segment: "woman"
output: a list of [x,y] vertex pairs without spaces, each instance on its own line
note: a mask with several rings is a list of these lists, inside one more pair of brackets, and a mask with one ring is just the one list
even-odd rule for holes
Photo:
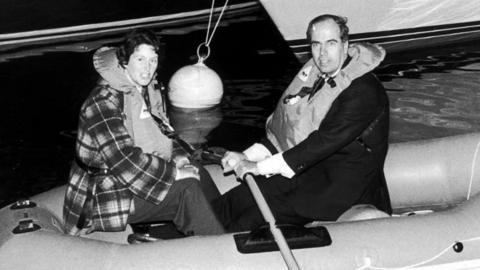
[[71,169],[69,184],[66,192],[64,206],[64,216],[66,232],[74,235],[85,229],[86,233],[96,231],[120,231],[125,229],[128,223],[172,220],[179,231],[187,235],[198,234],[218,234],[223,232],[223,228],[217,220],[200,186],[198,168],[190,164],[185,157],[172,155],[172,140],[164,135],[153,119],[152,114],[168,123],[160,93],[156,87],[155,75],[158,65],[159,43],[154,33],[144,30],[135,30],[127,35],[122,45],[118,48],[101,48],[93,56],[94,66],[102,78],[81,107],[76,147],[76,157]]

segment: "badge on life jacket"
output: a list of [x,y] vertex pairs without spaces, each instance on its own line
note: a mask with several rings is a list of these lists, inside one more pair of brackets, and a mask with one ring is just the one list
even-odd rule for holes
[[311,64],[310,66],[308,66],[301,70],[298,75],[298,78],[304,82],[306,82],[309,76],[310,72],[312,68]]
[[147,106],[146,106],[145,102],[143,102],[139,118],[141,119],[145,119],[151,117],[151,115],[149,111]]

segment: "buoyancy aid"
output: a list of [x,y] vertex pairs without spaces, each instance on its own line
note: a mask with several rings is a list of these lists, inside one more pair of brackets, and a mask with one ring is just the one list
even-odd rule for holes
[[351,59],[349,63],[343,68],[339,72],[333,79],[336,83],[332,84],[325,83],[321,89],[310,99],[306,96],[298,99],[294,102],[284,103],[285,96],[294,95],[303,87],[312,87],[316,79],[321,76],[320,72],[311,59],[305,64],[283,94],[279,101],[275,110],[269,117],[266,124],[266,133],[268,138],[279,152],[285,151],[291,148],[307,138],[309,134],[318,128],[334,101],[345,89],[349,87],[352,81],[371,71],[379,65],[385,56],[385,50],[377,45],[366,43],[357,43],[349,45],[348,54]]

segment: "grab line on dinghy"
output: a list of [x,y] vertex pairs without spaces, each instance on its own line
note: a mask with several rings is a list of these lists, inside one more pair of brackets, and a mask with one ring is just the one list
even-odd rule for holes
[[473,157],[471,170],[469,186],[467,194],[467,198],[465,199],[469,200],[471,194],[471,190],[472,188],[476,164],[476,161],[477,159],[480,146],[480,139],[479,142],[478,142],[474,153],[474,157]]
[[455,241],[453,244],[451,244],[440,252],[432,257],[423,261],[413,264],[407,266],[399,267],[376,267],[372,265],[371,264],[371,259],[367,257],[365,261],[366,263],[362,266],[356,269],[357,270],[373,269],[374,270],[392,270],[411,269],[411,268],[420,266],[433,261],[441,256],[445,253],[451,248],[453,248],[455,252],[460,253],[463,249],[463,243],[466,242],[476,241],[480,240],[480,237],[472,237],[474,238],[470,238],[462,240]]

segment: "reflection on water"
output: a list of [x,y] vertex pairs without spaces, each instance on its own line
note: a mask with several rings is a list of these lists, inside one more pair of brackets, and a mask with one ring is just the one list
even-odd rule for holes
[[184,140],[196,147],[206,144],[207,140],[207,137],[212,130],[218,126],[222,120],[221,108],[218,106],[208,109],[195,110],[193,109],[184,109],[172,107],[169,111],[169,116],[171,124],[175,129],[180,137]]
[[[480,50],[436,56],[426,56],[422,58],[410,60],[406,63],[388,63],[379,68],[376,72],[387,90],[390,99],[391,119],[390,142],[400,142],[448,136],[480,131]],[[276,103],[292,76],[292,72],[288,72],[284,77],[277,80],[266,79],[246,80],[230,80],[225,82],[226,90],[222,106],[223,116],[215,116],[224,118],[222,123],[230,123],[262,129],[269,114],[274,110]],[[190,137],[194,136],[193,126],[201,126],[202,120],[206,126],[212,126],[210,122],[219,118],[200,117],[192,115],[195,122],[189,129],[186,136]],[[187,120],[188,116],[183,114],[182,121]]]
[[229,86],[224,98],[223,105],[224,117],[224,121],[252,127],[263,128],[267,117],[274,109],[277,101],[284,89],[284,85],[280,85],[275,81],[264,79],[257,80],[238,80],[226,82]]
[[[451,48],[455,53],[448,52],[438,55],[420,55],[416,58],[399,61],[395,57],[376,70],[376,73],[386,88],[390,99],[391,115],[390,142],[399,142],[441,137],[480,131],[480,53],[475,45],[466,45],[462,52]],[[284,77],[274,81],[270,79],[246,80],[235,80],[226,82],[227,90],[223,104],[224,121],[259,128],[263,128],[267,116],[272,112],[281,93],[295,73],[291,71],[285,73]]]
[[[389,91],[391,114],[391,140],[396,142],[447,136],[480,131],[480,51],[458,53],[440,56],[430,56],[423,60],[413,60],[409,66],[390,77],[379,75],[385,79],[384,85]],[[381,72],[393,67],[385,67],[378,72]],[[396,67],[402,66],[407,67],[403,63]]]

